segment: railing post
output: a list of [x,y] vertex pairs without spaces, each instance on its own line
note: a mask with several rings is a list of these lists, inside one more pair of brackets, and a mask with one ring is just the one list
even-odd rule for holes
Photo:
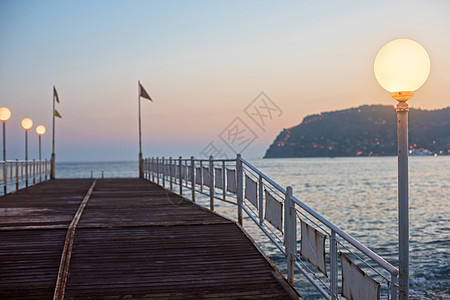
[[241,156],[240,154],[237,154],[236,161],[236,180],[237,188],[236,186],[237,191],[236,198],[237,198],[238,218],[238,222],[242,227],[243,223],[242,209],[243,195],[243,170]]
[[28,187],[28,176],[29,178],[28,170],[29,172],[28,164],[28,160],[25,160],[25,186]]
[[150,169],[149,158],[146,158],[145,161],[145,179],[150,180]]
[[19,187],[19,163],[17,159],[16,160],[16,191],[18,191]]
[[153,163],[153,158],[148,158],[149,162],[148,161],[149,165],[149,172],[148,177],[149,181],[152,181],[152,177]]
[[184,181],[185,179],[186,186],[188,189],[189,183],[188,168],[189,168],[188,164],[189,164],[187,159],[186,158],[185,163],[183,167],[184,174],[183,175]]
[[155,159],[153,156],[151,159],[151,180],[154,184],[155,182]]
[[391,278],[390,293],[391,299],[396,300],[398,299],[397,292],[398,279],[397,275],[395,275],[391,274]]
[[259,206],[258,210],[259,216],[259,225],[262,225],[264,220],[264,216],[263,197],[263,182],[262,177],[260,174],[259,177],[258,185],[259,191],[258,200]]
[[223,160],[222,163],[222,188],[223,196],[223,200],[226,200],[226,180],[225,182],[226,174],[226,169],[225,160]]
[[151,157],[149,157],[148,160],[148,180],[151,181],[152,181],[152,174],[153,166],[153,162]]
[[180,190],[179,195],[182,196],[182,189],[183,191],[182,187],[183,183],[182,176],[182,158],[180,155],[179,160],[179,188]]
[[330,241],[330,281],[331,299],[333,300],[338,299],[338,254],[337,249],[336,234],[334,230],[331,230]]
[[150,160],[150,177],[152,182],[154,182],[154,160],[153,156]]
[[294,264],[296,252],[296,230],[295,205],[292,201],[291,197],[292,195],[292,187],[288,186],[286,190],[284,205],[285,219],[285,247],[287,259],[287,273],[288,281],[293,287],[294,281]]
[[[292,278],[292,285],[294,285],[295,273],[295,268],[294,268],[297,255],[297,218],[295,202],[293,201],[291,196],[290,198],[291,224],[291,244],[292,248],[291,253]],[[290,193],[292,197],[292,189],[292,188],[290,188]]]
[[154,168],[153,166],[154,170],[153,172],[154,174],[154,183],[158,182],[157,181],[158,176],[157,173],[157,158],[154,158],[154,163],[153,161]]
[[142,171],[143,175],[143,178],[146,179],[146,158],[143,158],[142,162],[143,168],[142,166],[143,173]]
[[162,185],[165,189],[165,159],[163,156],[161,161],[162,175]]
[[172,157],[169,157],[169,183],[170,191],[173,191],[173,164]]
[[7,164],[6,159],[3,164],[3,172],[4,188],[4,193],[6,196],[7,192]]
[[34,158],[33,161],[33,169],[32,167],[33,171],[33,185],[37,184],[36,183],[36,163]]
[[215,192],[214,185],[214,167],[213,156],[210,156],[209,159],[209,185],[210,203],[210,210],[213,211],[214,211],[214,190]]
[[195,180],[195,163],[194,156],[191,156],[191,167],[190,165],[191,174],[190,178],[191,182],[192,196],[192,201],[195,202],[195,185],[196,187]]
[[203,190],[203,164],[201,159],[200,161],[200,191],[202,194]]
[[47,159],[45,159],[44,164],[44,168],[43,166],[44,172],[43,172],[44,174],[44,179],[46,182],[47,178]]
[[159,177],[159,171],[160,173],[159,164],[159,157],[157,157],[156,160],[156,174],[157,184],[159,185],[160,180]]
[[160,158],[158,161],[158,175],[159,173],[158,179],[158,183],[161,183],[162,186],[163,178],[163,158]]

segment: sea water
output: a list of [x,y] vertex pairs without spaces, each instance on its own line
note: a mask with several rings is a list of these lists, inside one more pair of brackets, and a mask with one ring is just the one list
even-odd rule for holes
[[[395,266],[398,266],[397,163],[397,157],[354,157],[350,158],[308,158],[286,159],[255,159],[249,161],[283,187],[292,186],[294,195],[309,206],[367,246]],[[409,184],[410,254],[410,299],[450,299],[450,156],[438,157],[409,157]],[[138,177],[138,162],[91,162],[89,163],[57,163],[56,174],[58,178],[121,177]],[[248,218],[244,220],[244,226],[270,258],[274,261],[283,273],[286,269],[285,259]],[[304,280],[296,284],[305,299],[320,299],[320,295]],[[217,211],[231,218],[236,218],[236,208],[223,204],[216,200]],[[200,203],[209,206],[206,197]]]

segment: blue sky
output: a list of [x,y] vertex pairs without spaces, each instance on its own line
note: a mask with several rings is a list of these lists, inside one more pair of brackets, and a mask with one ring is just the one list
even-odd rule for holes
[[[0,105],[9,107],[14,115],[7,124],[8,159],[22,158],[23,154],[23,131],[20,127],[20,119],[28,115],[37,123],[47,125],[48,131],[44,138],[45,156],[50,157],[52,86],[56,86],[61,99],[57,108],[64,118],[57,121],[57,160],[131,160],[137,157],[137,83],[139,79],[155,101],[142,101],[144,155],[197,155],[211,140],[221,144],[218,134],[237,116],[253,127],[242,110],[263,90],[284,112],[281,116],[273,119],[264,131],[253,128],[259,138],[246,149],[245,156],[260,157],[281,129],[296,125],[308,114],[369,104],[395,104],[390,95],[379,86],[373,75],[373,61],[379,49],[388,42],[397,38],[415,39],[426,48],[431,58],[432,68],[429,79],[410,101],[411,106],[427,109],[441,108],[450,105],[444,91],[450,84],[450,32],[450,1],[155,1],[13,1],[3,0],[0,4]],[[30,137],[30,145],[38,145],[34,129]],[[37,147],[30,150],[31,156],[37,156]]]

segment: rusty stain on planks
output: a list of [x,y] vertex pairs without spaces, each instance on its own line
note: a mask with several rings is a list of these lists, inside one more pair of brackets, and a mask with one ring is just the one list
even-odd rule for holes
[[[164,189],[157,185],[141,179],[102,179],[97,181],[76,228],[64,299],[105,298],[189,299],[288,299],[299,297],[264,257],[236,224],[204,209],[185,199]],[[59,264],[68,227],[93,181],[89,180],[53,180],[0,198],[0,298],[29,299],[51,299],[55,290]]]
[[62,253],[61,258],[58,274],[53,299],[58,300],[64,299],[64,295],[67,281],[73,244],[75,235],[76,228],[83,212],[91,195],[97,181],[98,180],[94,180],[87,193],[83,199],[68,228],[65,241],[64,246]]

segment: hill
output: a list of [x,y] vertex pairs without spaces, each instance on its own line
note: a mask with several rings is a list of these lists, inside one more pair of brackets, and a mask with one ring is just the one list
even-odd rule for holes
[[[299,157],[331,157],[354,156],[390,156],[397,155],[397,135],[396,114],[394,106],[374,105],[365,105],[360,107],[338,111],[326,112],[305,117],[299,125],[284,130],[278,135],[273,143],[266,152],[264,158]],[[409,112],[409,143],[412,154],[429,154],[450,155],[450,107],[430,111],[411,108]]]

